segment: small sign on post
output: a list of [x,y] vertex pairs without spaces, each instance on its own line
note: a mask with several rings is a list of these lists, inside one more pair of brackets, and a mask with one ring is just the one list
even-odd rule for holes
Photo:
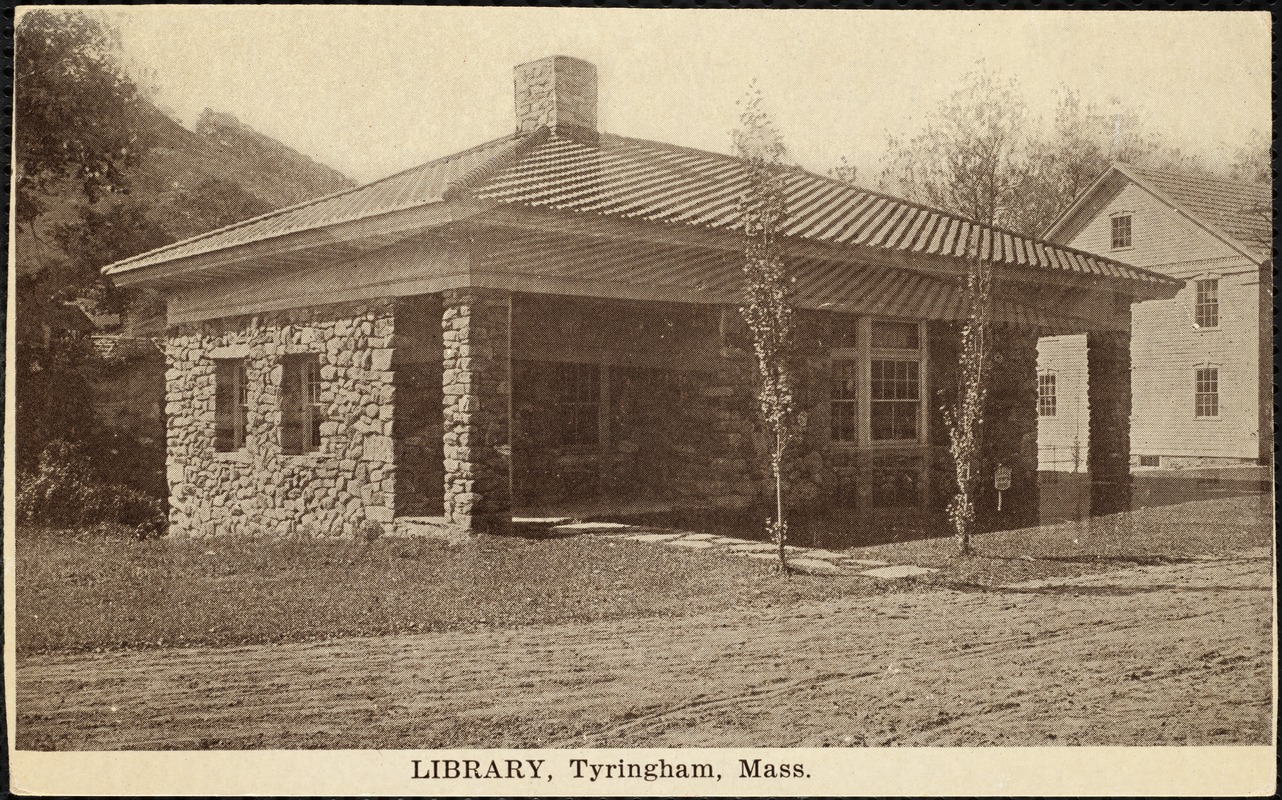
[[998,465],[994,474],[994,485],[998,493],[997,511],[1002,511],[1002,495],[1004,491],[1009,489],[1011,485],[1011,469],[1003,465]]

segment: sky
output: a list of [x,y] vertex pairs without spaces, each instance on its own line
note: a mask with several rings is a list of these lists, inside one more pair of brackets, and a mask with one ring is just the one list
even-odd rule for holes
[[960,79],[981,57],[989,68],[1014,80],[1036,118],[1050,119],[1057,89],[1068,87],[1106,108],[1134,111],[1177,143],[1204,154],[1231,151],[1271,128],[1269,16],[1262,12],[983,11],[526,9],[338,6],[195,6],[151,5],[103,9],[121,31],[126,54],[157,86],[157,100],[190,126],[204,107],[232,113],[245,123],[360,181],[372,180],[513,131],[512,67],[553,53],[577,56],[598,65],[600,129],[726,153],[737,118],[737,103],[755,77],[795,160],[822,173],[845,156],[859,168],[862,182],[875,176],[889,134],[908,138],[922,130],[926,116],[959,87]]

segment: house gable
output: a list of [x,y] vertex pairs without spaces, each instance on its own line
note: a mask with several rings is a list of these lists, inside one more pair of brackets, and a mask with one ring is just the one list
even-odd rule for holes
[[[1065,244],[1078,249],[1102,254],[1173,277],[1184,278],[1204,270],[1197,265],[1203,262],[1216,262],[1220,267],[1229,262],[1245,262],[1245,258],[1239,251],[1134,181],[1100,186],[1099,197],[1092,205],[1093,213],[1080,217],[1075,226],[1058,232]],[[1129,247],[1113,248],[1113,218],[1129,214],[1131,243]]]

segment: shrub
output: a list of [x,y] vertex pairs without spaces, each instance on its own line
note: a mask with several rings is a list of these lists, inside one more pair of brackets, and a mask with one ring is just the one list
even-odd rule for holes
[[16,510],[18,519],[25,523],[54,527],[76,527],[104,523],[113,523],[132,527],[137,538],[151,538],[163,534],[166,522],[163,504],[157,499],[130,487],[102,482],[95,477],[89,458],[82,449],[61,440],[54,440],[41,451],[36,469],[18,475]]

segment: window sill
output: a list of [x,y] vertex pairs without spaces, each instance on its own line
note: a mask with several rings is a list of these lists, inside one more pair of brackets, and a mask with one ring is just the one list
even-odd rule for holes
[[242,463],[249,463],[253,460],[247,450],[237,450],[233,451],[214,451],[214,460],[219,461]]
[[828,447],[834,450],[847,451],[909,450],[923,449],[931,446],[926,443],[915,440],[893,440],[891,441],[880,441],[861,444],[857,443],[828,441]]
[[283,452],[280,454],[282,458],[292,461],[309,461],[318,462],[328,460],[333,460],[339,457],[335,454],[317,451],[310,451],[299,453],[289,453]]
[[1218,332],[1222,330],[1222,326],[1207,327],[1195,325],[1193,327],[1194,332],[1201,333],[1205,333]]

